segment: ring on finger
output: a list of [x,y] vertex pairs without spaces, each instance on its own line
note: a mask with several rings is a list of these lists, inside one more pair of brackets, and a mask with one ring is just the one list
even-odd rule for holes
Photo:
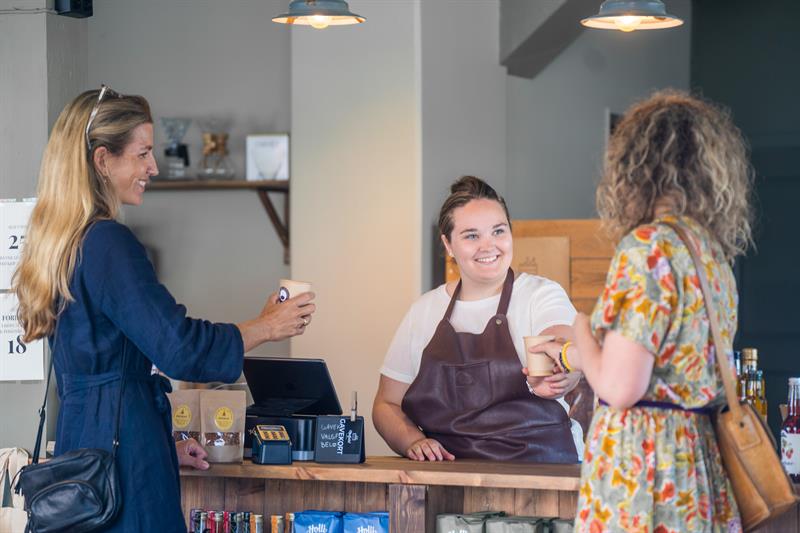
[[307,326],[309,323],[309,321],[307,317],[301,317],[303,322],[303,326]]

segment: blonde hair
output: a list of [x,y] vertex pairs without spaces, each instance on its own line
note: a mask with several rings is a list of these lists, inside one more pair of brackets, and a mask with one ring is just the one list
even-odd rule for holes
[[655,92],[651,97],[631,107],[620,122],[610,140],[606,158],[604,175],[597,192],[597,208],[605,226],[614,238],[619,238],[639,225],[654,220],[658,201],[669,201],[672,205],[672,214],[690,217],[703,225],[720,244],[728,261],[743,253],[752,242],[752,218],[751,197],[753,174],[748,158],[745,140],[726,110],[714,104],[675,90]]
[[44,152],[40,168],[36,203],[29,222],[20,262],[12,280],[12,287],[19,300],[18,318],[24,329],[24,341],[29,342],[52,334],[57,316],[72,299],[69,286],[79,255],[83,237],[88,226],[98,219],[114,219],[119,211],[119,201],[113,188],[96,169],[93,162],[94,151],[103,145],[113,155],[120,155],[130,140],[131,131],[139,125],[152,122],[149,105],[142,96],[120,96],[110,91],[100,103],[89,132],[89,147],[86,140],[86,127],[92,110],[98,102],[99,90],[83,92],[66,106],[57,119]]

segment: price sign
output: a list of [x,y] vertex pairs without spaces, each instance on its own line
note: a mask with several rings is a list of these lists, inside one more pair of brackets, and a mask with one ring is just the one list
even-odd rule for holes
[[349,416],[317,416],[317,423],[315,445],[315,462],[322,463],[363,463],[365,459],[364,426],[364,418],[359,416],[352,422]]
[[1,293],[0,298],[0,381],[35,380],[44,380],[43,361],[43,341],[37,341],[28,344],[22,340],[23,330],[17,319],[18,301],[14,293]]
[[11,200],[0,200],[0,290],[9,290],[11,285],[11,278],[17,266],[24,243],[26,230],[31,213],[35,204],[35,200],[25,200],[21,201]]

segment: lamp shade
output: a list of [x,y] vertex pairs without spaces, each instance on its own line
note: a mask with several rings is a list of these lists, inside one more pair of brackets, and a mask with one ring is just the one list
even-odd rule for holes
[[365,17],[350,12],[348,5],[344,0],[293,0],[290,4],[288,13],[277,16],[272,19],[275,23],[306,25],[321,29],[331,25],[345,25],[356,24],[365,22]]
[[581,24],[586,27],[604,29],[614,29],[627,32],[637,30],[660,29],[675,27],[683,24],[683,20],[667,13],[664,3],[659,0],[606,0],[601,6],[598,14],[581,20]]

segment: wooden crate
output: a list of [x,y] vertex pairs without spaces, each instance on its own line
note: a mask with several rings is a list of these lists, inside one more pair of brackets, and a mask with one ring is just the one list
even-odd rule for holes
[[[608,268],[614,252],[615,243],[611,242],[600,227],[600,219],[560,219],[558,220],[514,220],[512,233],[515,239],[527,237],[565,237],[569,239],[569,273],[565,276],[569,281],[569,286],[565,288],[577,310],[590,314],[603,289]],[[446,257],[445,278],[448,282],[459,278],[458,268],[452,258]]]

